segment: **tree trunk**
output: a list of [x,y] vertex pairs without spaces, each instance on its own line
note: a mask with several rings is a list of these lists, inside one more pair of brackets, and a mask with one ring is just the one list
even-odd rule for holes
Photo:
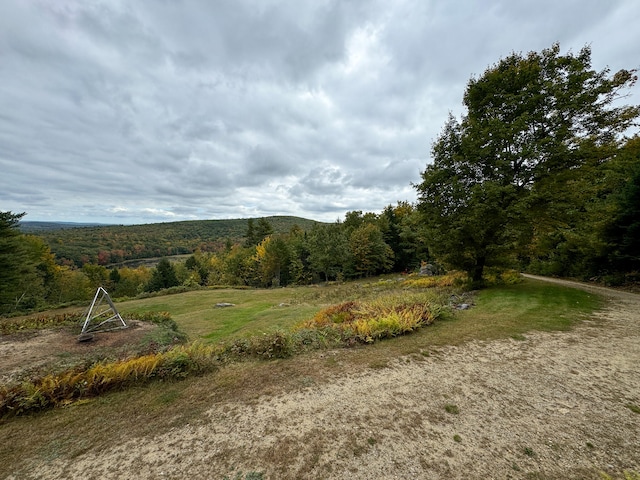
[[480,288],[484,286],[483,276],[483,272],[486,261],[485,256],[477,258],[476,265],[472,268],[471,275],[472,284],[474,288]]

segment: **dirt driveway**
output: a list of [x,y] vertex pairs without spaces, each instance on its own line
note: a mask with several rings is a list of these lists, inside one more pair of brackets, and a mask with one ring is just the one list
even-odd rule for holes
[[621,478],[623,470],[640,471],[640,413],[632,411],[640,405],[640,295],[595,288],[613,300],[593,321],[586,321],[571,332],[528,334],[525,341],[507,340],[471,343],[444,349],[420,362],[402,357],[387,368],[339,378],[322,385],[314,385],[286,395],[263,398],[251,404],[227,403],[212,406],[205,424],[189,425],[159,433],[153,438],[131,440],[109,451],[89,453],[79,459],[60,458],[33,471],[34,478],[103,479],[140,478],[208,479],[237,478],[300,479],[598,479],[600,470]]

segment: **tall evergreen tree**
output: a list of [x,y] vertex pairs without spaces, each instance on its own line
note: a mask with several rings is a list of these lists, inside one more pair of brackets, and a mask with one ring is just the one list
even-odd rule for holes
[[167,258],[163,258],[159,262],[152,274],[151,278],[147,286],[147,291],[156,291],[179,285],[179,282],[174,267]]
[[37,296],[42,296],[42,280],[37,271],[37,263],[30,251],[29,243],[18,229],[18,223],[25,213],[15,214],[7,210],[6,212],[0,212],[0,313],[7,313],[28,306],[34,306],[37,301]]

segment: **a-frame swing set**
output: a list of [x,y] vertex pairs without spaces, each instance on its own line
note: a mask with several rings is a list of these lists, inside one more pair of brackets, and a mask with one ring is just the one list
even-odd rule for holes
[[[80,334],[78,338],[80,342],[93,340],[93,333],[103,332],[127,328],[126,323],[117,310],[107,291],[103,287],[99,287],[89,308]],[[103,301],[106,301],[108,308],[100,311]]]

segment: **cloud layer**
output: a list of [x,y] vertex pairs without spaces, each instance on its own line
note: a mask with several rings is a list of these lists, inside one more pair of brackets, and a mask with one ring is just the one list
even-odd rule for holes
[[[579,0],[527,2],[510,0],[437,2],[420,0],[376,1],[242,1],[238,0],[90,1],[11,0],[0,3],[0,210],[27,211],[29,220],[94,221],[128,224],[187,219],[233,218],[282,214],[334,221],[350,210],[377,211],[400,200],[415,200],[414,183],[429,160],[429,149],[450,112],[460,114],[462,94],[468,80],[511,52],[540,50],[560,41],[563,52],[592,45],[594,68],[638,68],[640,4],[634,0]],[[640,103],[638,88],[627,102]]]

